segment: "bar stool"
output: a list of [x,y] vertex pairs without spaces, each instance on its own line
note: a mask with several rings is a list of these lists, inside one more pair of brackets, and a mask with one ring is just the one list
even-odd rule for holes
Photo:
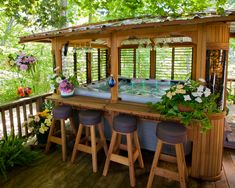
[[[113,161],[124,165],[129,166],[130,185],[133,187],[135,186],[135,179],[134,164],[137,158],[138,158],[139,164],[141,168],[144,168],[144,165],[141,152],[138,136],[137,131],[137,123],[136,118],[132,116],[123,115],[119,115],[115,117],[114,116],[113,124],[113,128],[111,141],[109,149],[104,168],[103,172],[103,176],[106,176],[109,168],[110,161]],[[129,151],[128,152],[128,157],[125,157],[118,154],[113,153],[114,147],[116,143],[116,139],[118,135],[124,136],[122,135],[126,136],[127,144],[128,145],[125,145],[118,143],[119,145],[118,147],[121,149]],[[132,137],[133,135],[135,146],[137,148],[133,148],[132,143]]]
[[[71,162],[74,162],[77,152],[78,151],[82,151],[86,153],[88,153],[92,155],[92,160],[93,172],[97,172],[97,153],[103,146],[106,156],[108,151],[106,141],[103,130],[103,126],[101,122],[101,112],[93,110],[87,110],[85,111],[80,111],[79,115],[79,119],[80,123],[75,142],[72,155]],[[84,125],[86,128],[86,138],[81,140],[81,138],[82,133]],[[98,131],[100,136],[100,139],[96,139],[95,129],[96,125],[98,127]],[[91,146],[87,146],[89,141],[91,141]],[[89,129],[90,131],[90,138],[89,135]]]
[[[187,139],[187,137],[186,128],[182,125],[178,123],[170,122],[161,122],[157,125],[156,136],[158,137],[158,141],[150,173],[147,185],[147,188],[151,188],[154,176],[155,175],[157,175],[178,181],[180,182],[180,187],[182,188],[186,188],[186,185],[185,180],[187,180],[188,176],[187,167],[185,161],[184,151],[183,144]],[[177,163],[178,172],[176,172],[160,167],[157,166],[160,159],[164,161]],[[175,147],[176,153],[176,157],[170,155],[162,154],[161,151],[163,144],[167,144],[172,145]]]
[[[74,121],[72,115],[72,108],[69,106],[58,106],[53,109],[53,117],[52,124],[50,128],[50,129],[46,146],[46,152],[50,152],[49,151],[51,144],[51,143],[55,143],[61,145],[62,147],[62,157],[63,161],[66,161],[66,154],[67,156],[66,147],[66,135],[65,124],[65,120],[69,118],[71,127],[72,127],[73,134],[76,135],[76,129],[74,123]],[[55,125],[56,120],[59,120],[60,122],[61,132],[61,136],[59,137],[53,135],[55,131],[56,127],[56,123]]]

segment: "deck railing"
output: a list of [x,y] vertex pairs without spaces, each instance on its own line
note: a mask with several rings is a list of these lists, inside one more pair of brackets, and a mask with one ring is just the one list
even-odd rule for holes
[[235,95],[235,79],[229,78],[227,80],[227,87],[230,91],[232,95]]
[[45,102],[45,98],[50,95],[51,95],[51,93],[48,93],[44,94],[31,97],[23,98],[16,101],[15,101],[1,105],[0,106],[0,114],[1,112],[0,119],[0,140],[2,136],[7,137],[9,134],[18,135],[21,137],[24,136],[28,136],[29,133],[27,127],[22,127],[23,122],[26,121],[29,114],[34,114],[37,112],[41,111],[43,101],[44,102]]

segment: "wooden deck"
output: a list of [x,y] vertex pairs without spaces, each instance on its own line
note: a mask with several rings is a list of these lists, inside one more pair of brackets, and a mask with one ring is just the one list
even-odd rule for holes
[[[45,155],[31,167],[26,167],[14,169],[9,175],[9,180],[4,183],[0,178],[0,187],[3,188],[72,188],[121,188],[129,187],[129,178],[128,167],[111,162],[110,168],[107,177],[103,177],[102,174],[105,160],[105,156],[103,150],[98,153],[98,173],[92,173],[92,169],[91,156],[80,152],[75,163],[73,165],[70,161],[62,162],[61,158],[61,154],[57,146],[57,150],[47,155]],[[223,159],[223,174],[222,179],[216,182],[205,182],[190,178],[186,187],[195,188],[235,188],[235,150],[231,150],[225,149]],[[145,164],[145,169],[140,169],[136,163],[135,168],[137,183],[136,187],[141,188],[146,187],[148,177],[154,153],[149,151],[143,150],[142,152]],[[167,179],[155,176],[153,186],[154,187],[178,188],[179,184],[177,182],[168,180]]]

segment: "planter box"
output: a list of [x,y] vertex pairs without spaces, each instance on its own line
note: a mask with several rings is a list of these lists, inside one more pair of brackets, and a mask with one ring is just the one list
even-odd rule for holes
[[192,156],[191,176],[197,178],[205,180],[214,181],[220,179],[221,175],[222,167],[223,147],[224,137],[224,130],[225,112],[217,113],[209,116],[213,128],[205,133],[200,132],[200,122],[192,122],[191,127],[189,135],[189,139],[193,141]]

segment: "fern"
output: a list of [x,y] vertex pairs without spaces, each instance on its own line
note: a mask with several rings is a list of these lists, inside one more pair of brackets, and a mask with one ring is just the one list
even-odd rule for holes
[[1,140],[0,141],[0,175],[2,175],[6,181],[7,177],[7,173],[12,167],[17,166],[29,166],[33,162],[40,157],[40,154],[39,153],[35,151],[31,151],[25,144],[26,143],[26,139],[20,138],[19,137],[10,135],[6,138],[4,138]]

